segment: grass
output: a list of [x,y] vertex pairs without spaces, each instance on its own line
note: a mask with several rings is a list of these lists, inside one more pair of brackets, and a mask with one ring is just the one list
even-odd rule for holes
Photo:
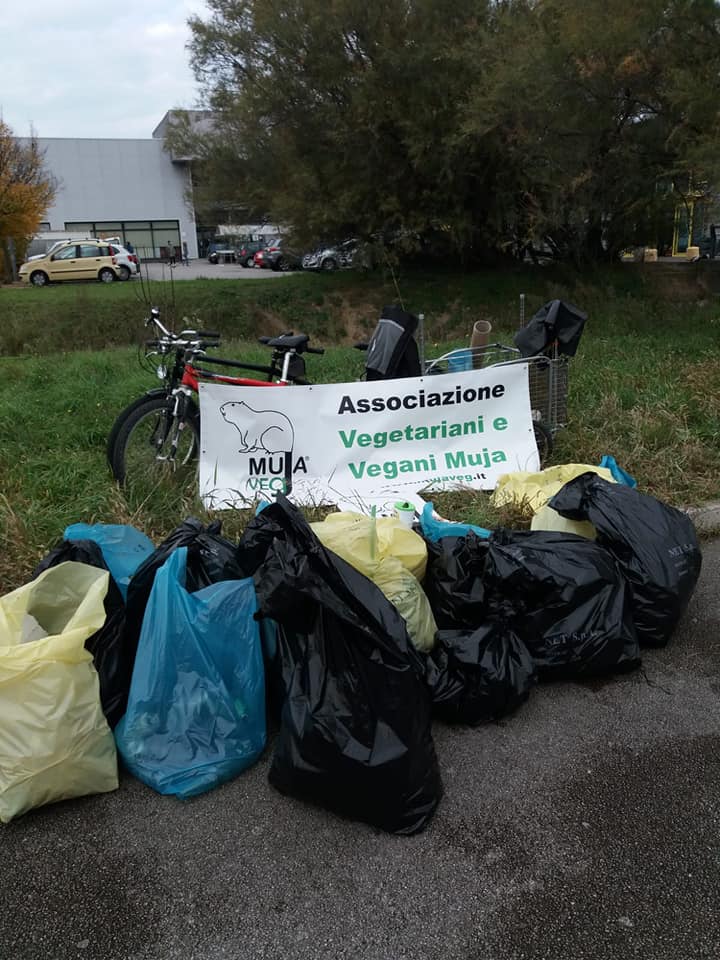
[[0,356],[45,354],[78,348],[96,349],[137,343],[139,325],[150,303],[160,306],[164,318],[180,327],[184,317],[194,317],[206,329],[221,329],[226,338],[245,339],[295,328],[331,344],[347,343],[372,330],[382,304],[402,299],[409,310],[426,313],[429,337],[437,341],[470,328],[474,320],[485,318],[509,332],[517,326],[519,292],[526,292],[529,304],[538,304],[555,296],[577,301],[593,312],[609,300],[621,302],[624,297],[642,298],[646,295],[641,277],[626,268],[604,272],[593,281],[579,279],[560,270],[465,273],[406,271],[394,280],[389,274],[302,274],[270,280],[198,280],[173,283],[135,281],[123,284],[68,284],[39,289],[26,286],[0,287]]
[[[473,319],[491,319],[499,339],[508,343],[517,324],[518,293],[526,292],[530,311],[552,295],[574,300],[588,310],[590,318],[578,355],[570,366],[569,427],[558,436],[553,462],[598,462],[602,453],[612,453],[646,491],[679,505],[720,497],[720,309],[713,303],[671,304],[658,299],[631,275],[616,271],[579,281],[539,272],[528,274],[406,276],[400,280],[407,308],[426,311],[430,355],[450,344],[466,343]],[[0,593],[20,584],[69,522],[81,521],[132,522],[157,540],[190,512],[202,515],[197,503],[180,503],[174,493],[154,505],[130,505],[112,482],[103,457],[107,433],[120,408],[153,384],[150,376],[139,367],[137,351],[145,305],[137,300],[138,286],[121,284],[56,287],[47,290],[0,288],[0,531]],[[308,372],[314,382],[354,380],[362,373],[363,358],[346,343],[374,326],[380,304],[393,300],[394,287],[381,279],[346,276],[302,276],[271,282],[193,281],[176,285],[174,307],[167,287],[158,290],[177,317],[196,313],[203,323],[240,338],[285,329],[306,329],[328,348],[325,357],[308,357]],[[433,498],[444,516],[489,526],[522,523],[522,517],[492,512],[486,494],[448,493]],[[226,354],[262,359],[263,348],[238,341],[227,345]],[[246,521],[242,514],[226,518],[225,531],[232,536]]]

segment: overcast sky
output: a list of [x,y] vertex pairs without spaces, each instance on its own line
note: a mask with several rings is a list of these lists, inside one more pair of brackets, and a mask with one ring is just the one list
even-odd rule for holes
[[186,45],[190,34],[185,22],[190,14],[207,15],[202,0],[73,0],[34,0],[26,5],[0,0],[0,115],[17,136],[27,135],[32,126],[39,137],[97,137],[148,138],[167,110],[175,106],[194,107],[200,94],[189,66]]

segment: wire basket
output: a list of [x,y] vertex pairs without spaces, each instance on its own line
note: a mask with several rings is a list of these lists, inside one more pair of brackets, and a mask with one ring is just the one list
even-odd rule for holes
[[436,375],[465,372],[477,369],[521,363],[528,364],[530,402],[533,419],[541,422],[553,435],[567,423],[568,365],[566,358],[558,356],[557,345],[553,345],[545,354],[528,358],[521,358],[518,349],[497,343],[479,347],[460,348],[448,352],[437,358],[427,361],[425,367],[425,375]]
[[432,375],[450,373],[455,373],[494,366],[501,363],[510,362],[519,358],[519,351],[513,347],[509,347],[499,343],[495,343],[482,346],[454,349],[437,358],[427,361],[425,365],[425,375]]
[[513,362],[528,362],[530,402],[533,418],[542,422],[553,434],[567,425],[568,363],[564,357],[543,356],[527,358],[523,361]]

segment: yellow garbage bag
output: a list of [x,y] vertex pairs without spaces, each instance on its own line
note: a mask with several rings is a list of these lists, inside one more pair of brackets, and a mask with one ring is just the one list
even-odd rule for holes
[[329,515],[324,521],[309,525],[323,544],[374,582],[397,609],[406,622],[409,636],[417,649],[425,651],[432,649],[437,628],[428,599],[418,582],[424,575],[427,563],[427,549],[422,538],[413,531],[406,528],[394,517],[373,517],[351,512],[340,512]]
[[418,651],[427,652],[433,649],[437,627],[428,599],[420,584],[413,574],[395,557],[385,557],[379,563],[372,579],[405,620],[409,637]]
[[58,800],[117,789],[118,781],[114,739],[100,707],[98,676],[89,653],[84,648],[85,641],[103,625],[105,619],[104,598],[108,588],[109,572],[80,563],[68,562],[49,569],[37,579],[0,599],[0,822],[5,822],[35,807]]
[[371,571],[376,560],[393,555],[420,581],[424,577],[427,564],[427,549],[422,537],[402,525],[397,517],[372,517],[353,512],[330,513],[324,521],[309,524],[324,545],[343,558],[361,572],[372,579]]
[[531,524],[531,530],[550,531],[575,534],[593,540],[597,539],[597,531],[593,524],[588,521],[578,521],[565,518],[545,503],[534,515]]
[[615,482],[609,469],[585,464],[562,464],[534,473],[520,471],[502,475],[499,479],[492,498],[493,505],[497,507],[510,504],[519,505],[524,503],[535,513],[569,481],[584,473],[593,472],[611,482]]

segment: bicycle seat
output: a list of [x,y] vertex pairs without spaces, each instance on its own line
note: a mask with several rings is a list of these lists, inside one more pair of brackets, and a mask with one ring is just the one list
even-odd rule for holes
[[292,335],[283,335],[266,340],[266,346],[284,349],[293,349],[299,352],[306,346],[309,340],[309,336],[304,334]]

